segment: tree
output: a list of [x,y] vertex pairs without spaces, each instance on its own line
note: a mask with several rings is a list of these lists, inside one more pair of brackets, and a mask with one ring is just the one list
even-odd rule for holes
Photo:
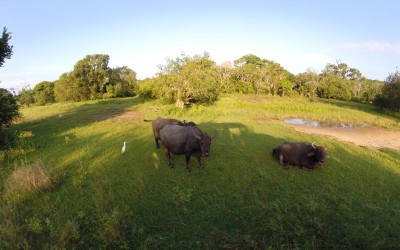
[[5,59],[10,59],[12,55],[13,51],[12,50],[13,48],[14,47],[9,45],[9,41],[11,38],[11,33],[7,32],[7,28],[5,26],[3,29],[2,36],[0,40],[0,67],[2,67],[4,63]]
[[382,93],[382,89],[385,83],[383,81],[375,80],[371,80],[367,79],[364,81],[366,81],[364,86],[362,96],[360,101],[365,102],[371,103],[375,100],[378,95]]
[[[6,149],[12,144],[10,144],[15,138],[5,128],[9,127],[13,121],[20,117],[19,108],[15,96],[9,91],[0,87],[0,149]],[[6,27],[4,27],[0,41],[0,67],[2,67],[4,63],[5,59],[11,59],[13,51],[13,46],[9,45],[9,40],[12,38]]]
[[363,92],[363,80],[365,79],[361,74],[359,70],[354,68],[350,68],[347,64],[337,61],[336,64],[332,64],[328,63],[325,68],[320,75],[321,79],[320,80],[321,83],[319,91],[319,96],[323,98],[345,100],[359,100],[362,92]]
[[111,70],[108,66],[109,56],[101,54],[96,54],[94,55],[89,55],[77,62],[74,66],[73,71],[61,75],[58,81],[55,82],[54,91],[56,101],[83,101],[85,100],[103,98],[110,80]]
[[54,89],[54,82],[45,81],[38,83],[33,90],[34,100],[36,104],[40,105],[44,105],[46,104],[55,102]]
[[118,67],[111,70],[110,80],[106,86],[106,92],[105,97],[121,97],[134,96],[137,87],[137,83],[136,72],[126,66]]
[[66,102],[70,101],[77,102],[82,101],[87,99],[88,94],[87,90],[85,93],[86,88],[82,90],[82,86],[80,82],[76,79],[75,79],[71,73],[65,73],[60,76],[60,77],[55,83],[54,87],[54,91],[55,99],[58,102]]
[[323,72],[325,74],[331,74],[338,75],[343,79],[353,80],[360,79],[362,76],[359,70],[354,68],[350,68],[347,64],[339,62],[338,60],[335,64],[328,63],[325,68]]
[[378,95],[374,103],[383,109],[393,112],[400,112],[400,74],[399,70],[396,70],[396,72],[389,75],[386,80],[385,84],[382,89],[382,94]]
[[[269,93],[274,95],[278,93],[278,89],[282,90],[278,94],[283,95],[288,93],[287,88],[292,82],[293,76],[279,64],[269,60],[262,59],[254,55],[250,54],[242,57],[234,61],[235,68],[234,79],[236,83],[237,89],[239,89],[241,93],[250,93],[265,94]],[[291,86],[289,88],[291,91]]]
[[28,106],[28,107],[33,104],[34,104],[35,101],[33,91],[29,86],[30,85],[26,85],[22,87],[18,95],[17,96],[17,100],[20,104],[20,105],[24,106]]
[[320,83],[319,84],[320,77],[317,72],[315,72],[310,69],[306,71],[306,72],[298,74],[295,79],[295,84],[294,88],[300,95],[310,97],[317,95],[317,91]]
[[196,55],[193,57],[183,55],[175,60],[167,59],[167,66],[160,66],[160,71],[157,76],[153,85],[153,95],[171,102],[175,102],[181,108],[183,103],[193,103],[197,102],[204,103],[211,103],[218,99],[219,93],[219,74],[215,62],[211,61],[208,54],[204,53],[203,55]]
[[15,98],[13,94],[9,91],[5,89],[1,88],[0,89],[0,131],[4,128],[8,128],[14,120],[16,120],[20,115],[17,103]]
[[348,100],[346,101],[351,100],[351,96],[352,98],[350,87],[347,80],[342,78],[340,75],[336,74],[328,74],[324,73],[320,81],[319,97],[325,98],[327,99]]
[[80,60],[75,64],[74,69],[71,73],[74,79],[73,80],[77,82],[82,92],[82,96],[83,100],[96,99],[100,98],[106,91],[106,85],[108,84],[110,76],[110,68],[108,67],[109,59],[109,55],[99,54],[89,55],[84,58]]

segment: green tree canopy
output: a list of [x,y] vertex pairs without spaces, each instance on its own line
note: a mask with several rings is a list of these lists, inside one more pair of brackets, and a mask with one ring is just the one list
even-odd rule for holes
[[2,67],[4,63],[5,59],[10,59],[13,53],[13,46],[9,45],[9,41],[11,38],[11,33],[7,32],[7,28],[5,26],[3,29],[2,36],[0,40],[0,67]]
[[77,102],[85,100],[87,100],[89,95],[89,92],[87,87],[82,85],[80,81],[77,79],[70,73],[65,73],[60,76],[60,77],[55,83],[54,90],[55,100],[58,102],[64,102],[68,101]]
[[10,126],[12,122],[20,116],[19,109],[15,98],[13,94],[9,91],[5,89],[1,88],[0,89],[0,131],[2,128],[6,128]]
[[273,95],[277,94],[284,95],[291,91],[291,87],[293,78],[292,74],[286,70],[279,64],[269,60],[262,59],[254,55],[250,54],[242,57],[234,61],[235,69],[233,73],[233,79],[236,91],[242,93],[273,94]]
[[217,100],[219,93],[219,74],[215,62],[211,61],[208,54],[204,53],[203,55],[196,55],[192,57],[183,54],[181,57],[175,60],[167,59],[167,65],[163,66],[160,66],[160,71],[156,77],[153,91],[155,92],[154,96],[168,100],[169,102],[184,103],[196,102],[205,103],[209,103]]
[[315,96],[317,95],[317,91],[319,87],[320,83],[320,77],[318,73],[311,70],[307,70],[306,72],[298,74],[295,79],[295,85],[294,89],[301,95],[310,97]]
[[376,98],[375,103],[375,104],[384,109],[389,111],[396,112],[400,112],[400,74],[399,70],[395,70],[397,71],[393,73],[388,76],[386,80],[385,84],[382,89],[382,93]]
[[369,80],[362,76],[361,72],[358,69],[349,67],[346,63],[336,62],[336,64],[327,64],[325,68],[320,75],[320,85],[318,93],[320,97],[325,98],[330,98],[334,99],[347,100],[362,101],[371,102],[380,91],[382,84],[381,82]]
[[89,55],[78,61],[75,65],[73,71],[63,74],[55,84],[54,89],[55,101],[81,101],[95,99],[119,97],[132,96],[135,94],[137,85],[136,72],[130,69],[126,66],[119,67],[112,69],[108,66],[109,60],[109,55],[99,54]]
[[106,86],[110,79],[110,70],[111,70],[108,66],[109,60],[109,56],[102,54],[96,54],[94,55],[89,55],[82,59],[78,61],[75,65],[73,70],[71,74],[74,83],[78,85],[82,92],[82,96],[83,100],[93,99],[97,99],[103,96],[101,95],[106,92]]
[[136,72],[126,66],[121,66],[123,67],[118,67],[111,69],[110,74],[110,79],[106,87],[107,96],[112,97],[121,97],[134,96],[137,88],[137,83]]
[[54,89],[54,82],[44,81],[39,83],[34,87],[33,92],[35,103],[39,105],[44,105],[48,103],[52,103],[55,102]]

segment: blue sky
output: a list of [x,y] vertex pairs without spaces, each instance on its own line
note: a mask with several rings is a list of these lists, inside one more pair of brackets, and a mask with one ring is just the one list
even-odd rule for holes
[[10,44],[14,46],[14,54],[0,69],[0,87],[17,89],[25,85],[32,87],[43,80],[52,81],[57,80],[61,74],[72,70],[75,63],[89,54],[108,54],[110,58],[109,67],[127,66],[135,71],[139,79],[154,76],[158,71],[157,65],[165,65],[167,57],[176,58],[183,52],[189,55],[201,54],[205,51],[209,53],[212,60],[219,64],[226,61],[232,61],[248,54],[254,54],[262,58],[275,61],[294,74],[304,72],[308,69],[319,71],[323,70],[327,63],[334,63],[338,60],[360,70],[366,78],[383,80],[400,65],[400,33],[398,33],[400,1],[390,0],[371,1],[333,0],[233,1],[207,1],[132,1],[72,0],[66,1],[12,0],[3,0],[0,9],[0,28],[6,26],[12,34]]

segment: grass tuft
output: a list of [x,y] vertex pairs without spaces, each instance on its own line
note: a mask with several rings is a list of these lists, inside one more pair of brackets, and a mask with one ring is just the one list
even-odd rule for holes
[[9,177],[5,182],[5,188],[4,197],[6,201],[13,203],[17,203],[26,199],[30,197],[34,194],[41,192],[52,187],[54,183],[53,182],[49,172],[42,163],[38,161],[38,162],[32,164],[27,166],[23,166],[13,171]]

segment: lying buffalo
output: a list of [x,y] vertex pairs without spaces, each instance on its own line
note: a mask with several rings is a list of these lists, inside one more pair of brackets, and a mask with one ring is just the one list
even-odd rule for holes
[[152,121],[152,126],[155,140],[156,144],[156,147],[159,148],[160,132],[160,130],[164,128],[166,125],[170,125],[189,126],[195,126],[197,125],[193,122],[187,122],[185,119],[183,122],[176,119],[168,119],[159,117],[154,120],[147,120],[145,119],[144,121],[148,122]]
[[190,172],[189,162],[192,155],[196,157],[198,161],[198,166],[202,168],[201,157],[209,157],[210,153],[210,149],[211,141],[217,136],[217,132],[215,129],[214,135],[211,137],[205,133],[203,135],[203,132],[195,126],[166,125],[160,132],[160,137],[162,142],[165,147],[165,151],[169,166],[173,167],[170,153],[178,155],[185,154],[186,164],[186,170]]
[[326,147],[319,146],[315,146],[314,143],[292,143],[286,142],[273,149],[273,156],[278,160],[280,164],[286,168],[290,165],[294,165],[311,169],[322,166],[326,157]]

